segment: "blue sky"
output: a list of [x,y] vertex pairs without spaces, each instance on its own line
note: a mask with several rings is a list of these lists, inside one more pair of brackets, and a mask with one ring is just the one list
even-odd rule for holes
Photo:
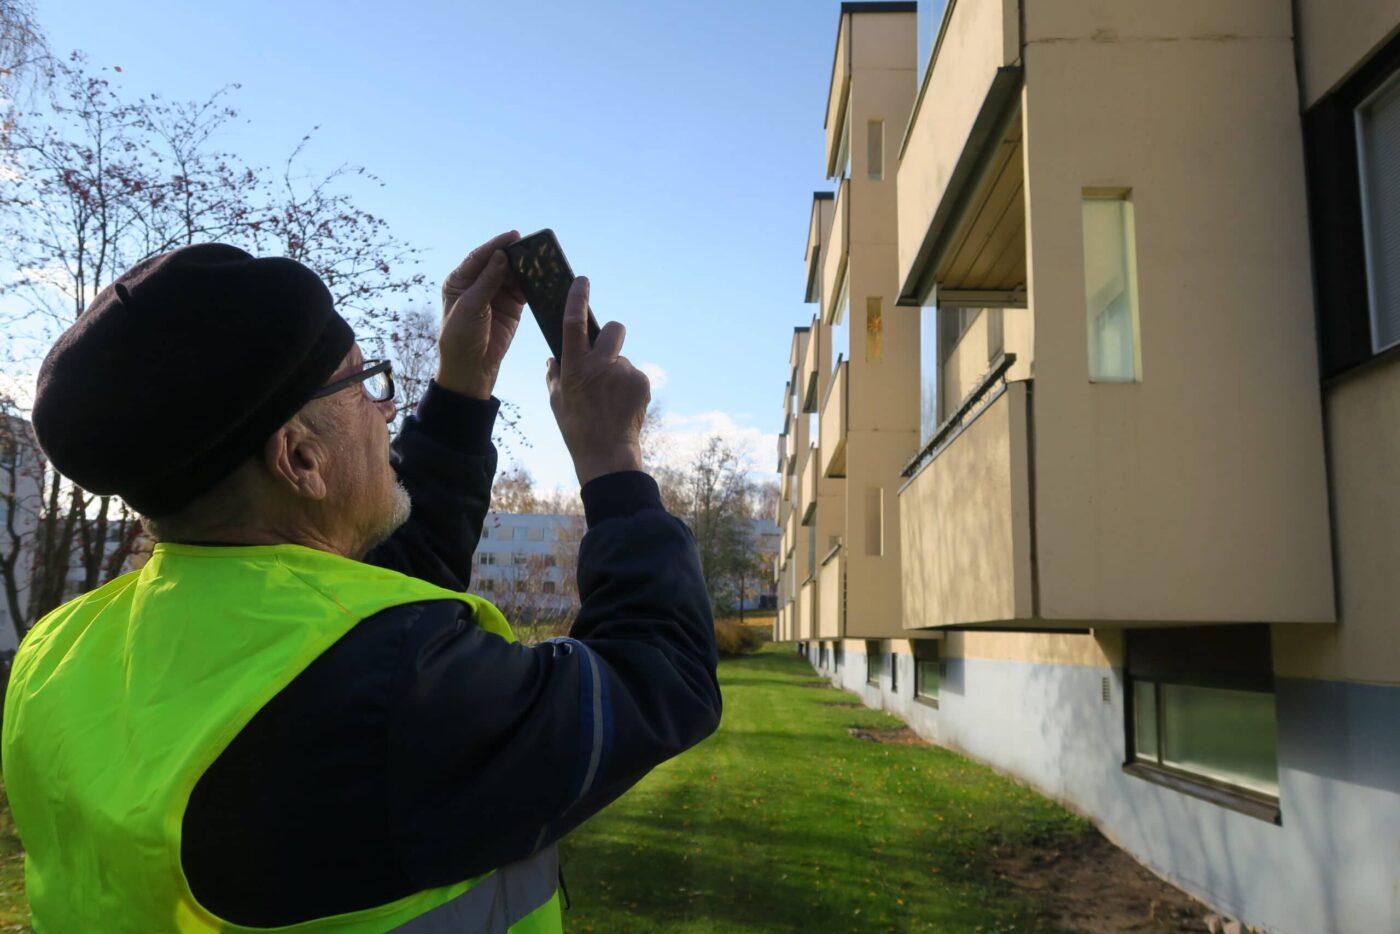
[[[770,471],[791,328],[806,322],[815,307],[802,304],[802,256],[811,192],[829,187],[822,176],[823,117],[840,3],[823,0],[727,0],[705,3],[590,2],[358,2],[124,3],[41,0],[39,14],[56,52],[82,48],[95,66],[121,66],[112,79],[133,92],[158,91],[170,98],[201,97],[230,82],[242,84],[232,99],[247,120],[219,142],[255,162],[277,163],[312,126],[319,126],[306,164],[325,171],[344,161],[365,165],[387,184],[356,192],[361,205],[387,218],[397,236],[425,250],[424,271],[433,288],[468,249],[502,229],[555,228],[576,272],[591,277],[593,305],[601,320],[618,319],[629,328],[624,354],[649,368],[677,450],[714,429],[751,448],[759,471]],[[544,486],[573,485],[572,468],[549,413],[543,377],[548,350],[528,314],[497,386],[497,395],[518,405],[530,449],[516,448],[517,457]]]

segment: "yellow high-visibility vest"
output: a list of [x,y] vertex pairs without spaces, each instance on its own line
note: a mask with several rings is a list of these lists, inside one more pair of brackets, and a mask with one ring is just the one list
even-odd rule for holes
[[[237,932],[269,929],[243,927],[211,914],[193,896],[180,861],[183,816],[196,782],[256,713],[323,652],[362,620],[389,607],[418,601],[451,599],[471,605],[477,625],[514,642],[504,615],[487,601],[398,573],[298,545],[211,547],[159,544],[147,566],[52,611],[29,632],[14,661],[5,703],[2,764],[13,816],[26,850],[25,879],[37,932]],[[425,891],[373,908],[276,929],[289,931],[382,932],[406,926],[413,933],[477,931],[546,934],[562,931],[554,848],[550,846],[526,860],[457,884]]]

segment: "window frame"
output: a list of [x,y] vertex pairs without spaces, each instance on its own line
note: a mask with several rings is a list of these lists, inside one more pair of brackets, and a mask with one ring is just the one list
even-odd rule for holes
[[[1116,384],[1131,385],[1143,382],[1143,360],[1141,314],[1136,243],[1136,216],[1132,188],[1114,189],[1086,188],[1081,191],[1081,241],[1084,259],[1084,282],[1086,342],[1089,381],[1093,384]],[[1103,308],[1098,309],[1098,315],[1091,315],[1092,311],[1088,271],[1090,251],[1088,224],[1088,206],[1092,203],[1112,203],[1121,205],[1121,233],[1125,248],[1126,281],[1124,286],[1129,298],[1129,318],[1132,372],[1129,376],[1095,374],[1096,327],[1103,316]]]
[[1369,270],[1354,260],[1367,252],[1362,215],[1361,168],[1355,128],[1356,110],[1400,73],[1400,35],[1396,35],[1356,69],[1343,83],[1317,100],[1303,114],[1304,147],[1319,367],[1322,384],[1328,385],[1373,362],[1400,357],[1400,344],[1377,352],[1370,299]]
[[[1273,685],[1271,643],[1268,627],[1255,623],[1224,626],[1192,627],[1160,631],[1133,630],[1125,641],[1123,704],[1125,735],[1123,772],[1274,824],[1281,824],[1280,797],[1165,763],[1166,733],[1163,688],[1169,686],[1205,688],[1277,696]],[[1140,758],[1137,751],[1137,684],[1153,684],[1156,761]],[[1140,646],[1133,643],[1148,638],[1178,639],[1185,648],[1174,656],[1171,651],[1158,652],[1159,658],[1144,663]],[[1237,646],[1248,639],[1261,640],[1263,645],[1252,653],[1229,647],[1232,639]],[[1277,772],[1277,718],[1275,714],[1275,768]],[[1239,657],[1255,654],[1253,661]]]
[[[943,661],[938,641],[931,640],[921,640],[914,643],[914,687],[913,694],[915,701],[935,709],[940,708],[940,692],[943,673]],[[938,681],[932,694],[926,693],[926,687],[922,664],[930,662],[934,665]]]
[[[1400,346],[1400,331],[1389,342],[1383,345],[1378,322],[1377,284],[1378,261],[1374,255],[1375,232],[1372,228],[1371,186],[1368,182],[1368,168],[1365,156],[1363,124],[1363,113],[1369,105],[1388,95],[1396,95],[1397,101],[1393,106],[1400,106],[1400,68],[1386,78],[1352,109],[1356,148],[1356,163],[1360,192],[1359,207],[1360,213],[1371,350],[1374,356]],[[1396,275],[1400,277],[1400,270],[1395,270]]]

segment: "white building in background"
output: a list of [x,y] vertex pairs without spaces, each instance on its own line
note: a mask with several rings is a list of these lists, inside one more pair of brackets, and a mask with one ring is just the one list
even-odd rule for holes
[[525,618],[554,618],[572,615],[578,608],[576,577],[578,548],[587,526],[582,515],[489,512],[486,517],[481,538],[473,560],[471,590],[491,600],[513,620]]

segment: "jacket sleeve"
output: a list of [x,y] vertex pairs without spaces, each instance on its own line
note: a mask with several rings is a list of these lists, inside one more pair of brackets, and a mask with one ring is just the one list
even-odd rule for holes
[[686,524],[663,510],[656,485],[646,474],[628,472],[599,477],[581,490],[590,527],[580,546],[578,577],[581,607],[570,636],[533,646],[514,645],[473,625],[467,608],[455,603],[429,604],[405,630],[398,679],[389,704],[388,743],[390,815],[403,871],[423,887],[448,884],[521,859],[553,841],[611,802],[658,764],[700,741],[717,728],[721,712],[712,616],[694,540]]
[[498,456],[490,438],[500,403],[495,397],[484,401],[457,394],[430,383],[414,414],[407,417],[391,447],[390,462],[413,502],[409,520],[388,539],[365,555],[365,563],[389,568],[453,590],[468,590],[471,576],[471,558],[478,545],[489,503]]

